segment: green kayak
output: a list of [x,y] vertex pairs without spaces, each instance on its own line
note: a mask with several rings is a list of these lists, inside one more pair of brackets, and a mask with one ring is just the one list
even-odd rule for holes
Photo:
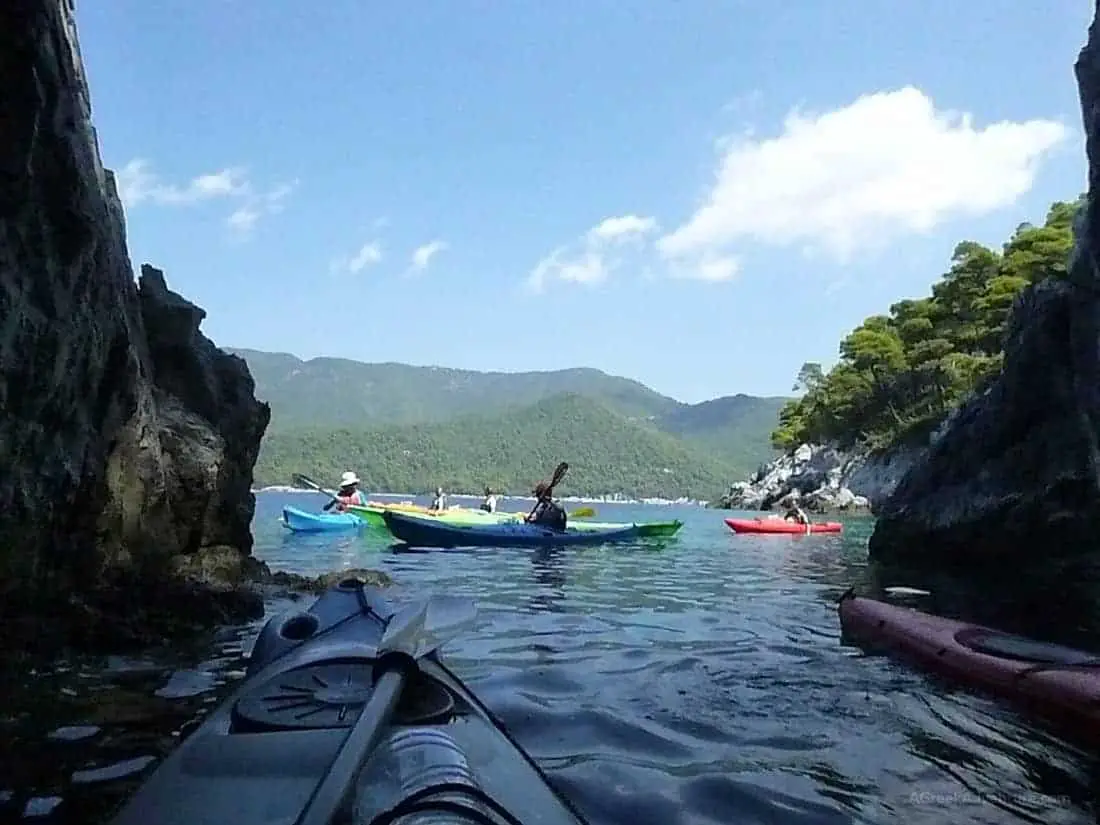
[[[456,508],[437,515],[428,515],[424,513],[415,513],[406,508],[399,511],[409,514],[437,520],[445,524],[460,525],[495,524],[522,519],[527,513],[511,512],[503,512],[489,513],[478,510]],[[639,536],[656,537],[665,537],[675,535],[684,524],[678,520],[632,523],[637,527]],[[577,519],[568,521],[567,529],[580,532],[613,530],[633,525],[629,522],[597,522]],[[347,511],[363,518],[370,526],[386,527],[382,515],[386,508],[348,506]]]
[[[650,537],[667,537],[676,534],[683,525],[678,519],[669,521],[637,522],[633,524],[637,528],[639,536]],[[627,526],[631,523],[592,522],[579,520],[567,523],[567,529],[580,531],[603,530]]]

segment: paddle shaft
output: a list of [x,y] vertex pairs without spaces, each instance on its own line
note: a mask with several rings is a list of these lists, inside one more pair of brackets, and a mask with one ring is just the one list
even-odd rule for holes
[[347,735],[326,776],[316,788],[305,809],[297,821],[297,825],[330,825],[336,815],[347,803],[363,765],[377,746],[400,699],[406,678],[406,673],[398,668],[384,672],[376,683],[369,699],[355,724]]
[[331,501],[326,506],[325,510],[334,502],[338,501],[338,494],[322,487],[318,484],[308,477],[301,474],[295,474],[295,479],[299,482],[313,489],[330,497]]

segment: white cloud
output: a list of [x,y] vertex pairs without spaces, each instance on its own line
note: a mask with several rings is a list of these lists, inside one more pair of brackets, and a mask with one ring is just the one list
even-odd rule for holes
[[286,200],[298,185],[298,180],[289,183],[277,185],[267,192],[257,195],[249,193],[245,194],[245,203],[236,209],[227,219],[227,224],[232,231],[239,236],[249,235],[261,217],[277,214],[283,211]]
[[750,131],[718,141],[719,161],[714,180],[701,206],[677,227],[650,244],[647,237],[658,227],[655,219],[631,214],[605,219],[572,244],[560,247],[540,261],[528,276],[526,285],[538,292],[552,279],[592,284],[606,280],[622,263],[623,241],[635,242],[630,254],[647,253],[649,259],[639,262],[640,272],[657,263],[666,277],[714,283],[732,280],[741,271],[740,255],[752,245],[799,246],[803,254],[826,255],[840,262],[902,236],[925,233],[953,218],[983,215],[1011,205],[1032,188],[1041,162],[1071,134],[1064,124],[1052,120],[1004,121],[977,127],[971,115],[937,110],[932,100],[916,88],[909,87],[866,95],[839,109],[814,115],[791,111],[778,135],[760,138]]
[[734,278],[740,270],[740,263],[736,257],[719,255],[708,253],[694,260],[683,262],[675,262],[668,268],[669,275],[674,278],[715,283],[728,281]]
[[145,203],[166,206],[186,206],[220,200],[233,200],[239,203],[226,220],[228,227],[237,235],[247,235],[263,216],[282,212],[286,200],[298,185],[298,180],[277,185],[266,191],[257,191],[242,167],[230,167],[217,172],[201,174],[182,185],[164,182],[147,161],[139,158],[130,161],[116,173],[116,179],[120,197],[126,207],[131,209]]
[[643,218],[632,214],[618,217],[607,218],[589,231],[588,236],[593,239],[617,240],[644,234],[654,230],[657,225],[656,221],[650,217]]
[[357,274],[369,266],[379,263],[382,259],[383,255],[381,246],[378,241],[372,241],[363,245],[347,263],[346,267],[349,272],[353,274]]
[[612,273],[621,267],[623,262],[624,247],[641,240],[658,227],[654,218],[629,214],[604,219],[571,245],[560,247],[537,263],[526,279],[526,285],[531,291],[541,292],[550,280],[559,280],[578,284],[595,285],[606,281]]
[[187,205],[209,200],[245,194],[248,188],[243,168],[235,167],[227,168],[217,172],[198,175],[182,186],[163,182],[153,170],[150,163],[143,159],[133,159],[117,172],[116,177],[120,198],[127,207],[134,207],[144,202],[166,205]]
[[422,272],[428,267],[432,259],[438,254],[446,250],[449,246],[446,242],[437,239],[416,248],[412,254],[410,267],[413,272]]
[[713,185],[702,206],[678,227],[658,240],[657,249],[678,268],[690,267],[704,280],[720,280],[736,271],[735,245],[752,242],[780,246],[795,244],[821,250],[842,262],[859,250],[901,235],[926,232],[954,217],[982,215],[1013,204],[1032,187],[1041,161],[1070,134],[1065,124],[1049,120],[1004,121],[977,128],[971,115],[936,110],[932,100],[915,88],[865,95],[845,107],[819,115],[788,114],[781,135],[763,139],[742,138],[726,140]]

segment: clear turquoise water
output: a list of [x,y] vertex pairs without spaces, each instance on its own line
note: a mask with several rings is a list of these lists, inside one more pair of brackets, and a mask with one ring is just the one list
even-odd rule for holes
[[[867,656],[840,643],[835,601],[846,588],[865,582],[870,519],[848,519],[843,536],[737,536],[722,523],[730,513],[692,508],[598,505],[600,521],[679,518],[686,523],[678,538],[655,550],[654,545],[564,549],[398,552],[379,534],[291,535],[276,522],[284,503],[310,509],[324,502],[319,496],[269,493],[258,495],[255,553],[273,566],[306,574],[359,566],[385,570],[398,580],[399,596],[420,597],[434,592],[470,595],[480,607],[477,626],[444,649],[444,655],[596,825],[675,825],[679,823],[1073,823],[1094,821],[1096,762],[997,702],[946,686],[887,658]],[[232,688],[257,626],[225,629],[213,642],[190,650],[151,651],[142,658],[57,662],[27,678],[7,679],[21,686],[0,720],[0,769],[0,821],[20,821],[28,810],[51,810],[40,822],[99,821],[172,745],[182,722],[201,714]],[[46,738],[55,727],[90,725],[89,729]],[[78,773],[112,767],[113,776]]]

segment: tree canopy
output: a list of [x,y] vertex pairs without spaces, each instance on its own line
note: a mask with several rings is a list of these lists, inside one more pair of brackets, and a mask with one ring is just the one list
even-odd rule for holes
[[805,442],[827,442],[880,449],[913,437],[925,435],[970,394],[1000,370],[1003,353],[1003,334],[1014,300],[1025,287],[1048,278],[1065,277],[1073,242],[1073,220],[1084,199],[1056,203],[1051,207],[1042,226],[1022,223],[999,252],[969,240],[956,245],[949,270],[932,286],[929,297],[899,300],[886,313],[869,317],[840,343],[838,363],[826,373],[818,363],[803,364],[794,387],[805,394],[783,406],[771,440],[776,449],[790,449]]

